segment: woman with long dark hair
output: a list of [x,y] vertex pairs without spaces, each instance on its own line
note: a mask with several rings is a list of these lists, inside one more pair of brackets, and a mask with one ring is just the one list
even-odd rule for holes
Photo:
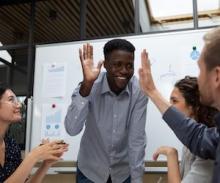
[[[161,153],[167,157],[168,164],[172,164],[172,170],[168,168],[168,177],[169,183],[173,182],[178,183],[178,182],[191,183],[207,183],[211,182],[213,169],[214,165],[214,160],[208,160],[202,159],[192,154],[187,147],[183,146],[182,155],[180,166],[179,170],[178,157],[177,151],[174,147],[163,146],[158,148],[154,154],[155,161]],[[215,126],[214,121],[214,117],[217,113],[216,109],[202,105],[200,101],[200,96],[198,87],[197,78],[195,77],[186,76],[185,78],[178,81],[175,85],[170,97],[170,103],[180,111],[190,118],[192,118],[196,121],[204,124],[209,127]],[[173,176],[170,171],[175,171],[177,172],[176,176]]]
[[35,148],[25,157],[23,161],[22,161],[20,149],[14,140],[7,135],[8,126],[21,120],[21,111],[20,113],[21,105],[17,99],[15,95],[11,89],[6,86],[0,85],[0,182],[9,183],[21,183],[25,182],[28,178],[31,171],[35,164],[39,161],[43,161],[42,165],[37,171],[34,175],[29,178],[28,182],[37,183],[41,182],[47,171],[50,166],[54,163],[59,160],[61,155],[67,150],[67,145],[60,144],[59,141],[47,142]]

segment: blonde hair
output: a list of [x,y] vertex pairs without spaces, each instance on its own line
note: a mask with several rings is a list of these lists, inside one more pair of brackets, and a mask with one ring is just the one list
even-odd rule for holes
[[220,66],[220,27],[216,27],[218,28],[215,28],[206,33],[203,38],[205,42],[204,57],[204,59],[207,69],[210,70],[217,66]]

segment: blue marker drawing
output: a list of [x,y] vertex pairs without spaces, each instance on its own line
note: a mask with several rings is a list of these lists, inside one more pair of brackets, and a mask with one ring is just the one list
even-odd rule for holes
[[51,126],[50,125],[46,125],[46,129],[49,130]]
[[49,137],[56,137],[61,135],[61,130],[60,126],[61,122],[61,118],[62,114],[60,113],[63,111],[59,110],[55,110],[57,111],[47,114],[45,118],[46,128],[44,131],[44,136]]
[[199,51],[197,50],[196,46],[193,46],[192,50],[193,49],[190,55],[190,56],[192,60],[198,60],[198,59],[200,55]]
[[55,127],[55,129],[58,129],[59,128],[59,124],[56,124]]

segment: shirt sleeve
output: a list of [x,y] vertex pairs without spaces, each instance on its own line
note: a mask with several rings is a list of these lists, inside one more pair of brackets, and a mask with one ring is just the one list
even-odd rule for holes
[[171,129],[173,130],[175,134],[182,143],[189,148],[192,153],[201,157],[202,158],[206,159],[210,158],[211,159],[215,159],[215,154],[217,147],[219,136],[219,132],[218,134],[217,128],[209,128],[202,124],[198,123],[194,120],[185,116],[183,113],[179,112],[176,108],[172,107],[171,107],[164,113],[163,118]]
[[140,94],[135,105],[134,104],[134,108],[132,111],[131,120],[129,126],[129,135],[128,139],[129,153],[129,162],[131,178],[131,182],[134,183],[142,183],[143,181],[144,165],[144,161],[146,142],[146,135],[145,130],[146,118],[146,114],[147,104],[148,100],[146,96],[142,95],[141,91]]
[[89,99],[89,95],[88,97],[82,97],[79,92],[80,86],[73,92],[72,97],[72,101],[69,107],[68,108],[64,123],[67,133],[72,136],[79,134],[83,128],[85,122],[88,114]]

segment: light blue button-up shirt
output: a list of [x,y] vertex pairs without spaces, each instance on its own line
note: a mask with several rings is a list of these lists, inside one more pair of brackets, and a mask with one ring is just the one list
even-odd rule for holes
[[80,86],[75,90],[72,96],[72,102],[68,109],[68,110],[65,120],[65,127],[67,132],[71,135],[77,135],[83,128],[85,123],[85,130],[81,140],[80,148],[78,156],[78,166],[85,176],[96,183],[102,183],[106,182],[110,174],[113,183],[121,183],[131,175],[132,182],[142,182],[142,178],[144,170],[144,161],[146,141],[145,127],[146,119],[146,107],[148,99],[140,90],[138,80],[133,76],[126,87],[119,95],[115,95],[110,89],[107,80],[105,71],[99,77],[94,84],[89,96],[87,97],[82,97],[79,93]]

